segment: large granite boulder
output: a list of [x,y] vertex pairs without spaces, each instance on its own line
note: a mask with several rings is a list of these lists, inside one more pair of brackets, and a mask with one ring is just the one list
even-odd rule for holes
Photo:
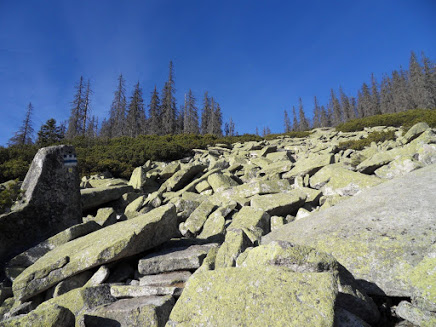
[[23,201],[13,208],[11,212],[0,216],[0,264],[10,258],[67,228],[81,222],[80,183],[77,167],[77,162],[74,147],[62,145],[43,148],[36,154],[23,182],[21,188],[24,193]]
[[329,273],[295,273],[289,270],[274,266],[260,266],[258,267],[224,268],[216,270],[198,270],[189,280],[184,291],[170,314],[170,319],[166,326],[269,326],[273,325],[278,326],[334,326],[334,308],[337,292],[337,287],[333,275]]
[[82,207],[84,211],[89,210],[96,209],[109,202],[114,201],[121,198],[123,194],[133,191],[133,187],[129,185],[118,185],[114,186],[103,187],[93,188],[89,188],[80,190]]
[[13,284],[14,295],[17,299],[24,300],[38,294],[65,279],[88,269],[145,251],[163,243],[177,234],[177,219],[174,204],[160,207],[136,218],[109,226],[60,246],[49,252],[17,277]]
[[309,219],[299,220],[284,226],[263,237],[262,244],[277,240],[281,240],[309,245],[331,254],[350,271],[369,294],[411,297],[415,294],[420,294],[419,298],[430,307],[436,298],[435,289],[432,285],[435,279],[435,266],[434,251],[431,246],[436,242],[436,217],[435,213],[436,193],[436,164],[412,172],[403,177],[391,180],[364,191],[332,207],[311,215]]

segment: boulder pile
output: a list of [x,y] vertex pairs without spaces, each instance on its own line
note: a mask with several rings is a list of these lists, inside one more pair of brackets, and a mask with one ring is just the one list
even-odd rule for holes
[[[107,173],[82,178],[80,185],[82,220],[29,246],[3,262],[5,278],[0,284],[0,326],[306,326],[436,326],[436,131],[421,122],[405,133],[401,128],[384,127],[368,128],[361,132],[343,133],[327,128],[314,130],[305,138],[280,137],[264,141],[217,145],[195,150],[192,157],[167,163],[150,161],[135,169],[129,181],[113,178]],[[394,130],[397,139],[373,144],[363,150],[341,149],[340,142],[363,139],[374,132]]]

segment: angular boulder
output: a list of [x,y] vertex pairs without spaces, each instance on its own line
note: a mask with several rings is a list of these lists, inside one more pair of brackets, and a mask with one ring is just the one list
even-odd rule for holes
[[80,190],[81,197],[82,207],[84,211],[89,210],[95,209],[102,206],[103,204],[119,199],[124,194],[133,191],[133,187],[129,185],[119,185],[117,186],[104,187],[94,188],[89,188]]
[[1,263],[46,239],[73,225],[81,223],[80,183],[75,153],[75,149],[71,146],[62,145],[48,147],[40,149],[34,158],[21,187],[24,193],[23,201],[10,212],[0,216],[0,263]]
[[303,219],[284,226],[263,237],[262,244],[268,243],[274,240],[282,240],[311,246],[331,254],[346,268],[351,272],[368,294],[411,297],[418,292],[428,299],[435,299],[435,288],[431,286],[435,275],[428,275],[429,268],[434,266],[435,262],[431,260],[435,249],[431,247],[435,240],[436,230],[436,218],[434,205],[436,201],[436,164],[412,172],[403,177],[391,180],[364,191],[327,209],[311,214],[310,219]]
[[222,268],[214,271],[206,270],[198,270],[189,280],[184,291],[171,312],[167,326],[270,326],[273,322],[274,326],[334,326],[334,306],[337,293],[337,288],[332,273],[307,273],[297,274],[287,269],[273,266],[261,266],[255,268],[251,267],[237,268]]
[[97,266],[142,252],[165,242],[177,234],[177,219],[174,205],[165,205],[136,218],[109,226],[80,238],[67,243],[49,252],[17,277],[13,284],[14,295],[17,299],[24,300],[38,294],[68,277]]

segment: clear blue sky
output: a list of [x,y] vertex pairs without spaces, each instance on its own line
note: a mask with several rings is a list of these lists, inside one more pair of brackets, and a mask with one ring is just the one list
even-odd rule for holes
[[112,101],[118,75],[122,72],[127,82],[127,95],[131,95],[134,84],[139,81],[143,88],[144,98],[147,105],[155,83],[160,91],[167,77],[169,60],[174,60],[177,103],[182,104],[185,91],[192,89],[200,107],[204,91],[215,97],[222,107],[225,122],[231,115],[239,133],[253,133],[257,125],[260,131],[267,125],[274,132],[283,132],[283,111],[298,104],[298,97],[302,97],[307,115],[312,116],[313,96],[318,96],[322,104],[327,103],[330,88],[337,90],[340,84],[349,95],[354,95],[363,82],[369,82],[372,71],[379,81],[382,75],[402,66],[407,69],[410,51],[423,52],[432,60],[436,60],[436,4],[435,0],[349,1],[285,1],[243,0],[239,1],[185,0],[122,1],[0,0],[0,145],[5,145],[21,124],[29,101],[34,105],[34,127],[36,132],[46,120],[53,117],[59,121],[68,119],[75,86],[81,75],[90,79],[93,91],[92,104],[93,113],[102,120],[107,115]]

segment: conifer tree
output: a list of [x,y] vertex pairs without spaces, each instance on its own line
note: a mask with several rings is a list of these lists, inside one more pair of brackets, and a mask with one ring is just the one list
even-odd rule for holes
[[219,103],[215,102],[215,109],[213,110],[212,117],[213,117],[211,126],[212,124],[211,134],[217,136],[222,136],[222,114],[221,109]]
[[160,101],[158,92],[155,85],[154,92],[153,90],[152,94],[149,106],[148,132],[153,135],[160,135],[162,134],[162,130],[161,115]]
[[413,108],[425,108],[429,101],[428,97],[428,93],[426,92],[426,88],[423,70],[418,61],[416,54],[412,50],[409,63],[409,87],[412,103],[413,101]]
[[82,113],[80,118],[82,122],[81,121],[82,125],[81,131],[82,135],[85,135],[87,130],[89,119],[90,121],[90,115],[91,111],[90,106],[90,96],[92,93],[90,86],[90,82],[89,79],[88,79],[84,96],[83,103],[83,108]]
[[77,136],[84,134],[83,127],[84,129],[83,116],[85,101],[85,92],[84,87],[83,76],[80,76],[79,83],[75,86],[76,90],[76,95],[75,93],[74,99],[72,103],[71,113],[69,119],[68,128],[66,134],[67,139],[71,139]]
[[303,105],[301,97],[299,99],[299,120],[300,118],[299,126],[299,130],[304,131],[309,129],[309,124],[306,117],[304,112]]
[[61,127],[56,125],[56,120],[52,118],[48,120],[47,120],[45,124],[41,126],[41,127],[37,134],[37,139],[36,143],[40,146],[48,146],[58,142],[64,138]]
[[326,110],[324,106],[321,106],[321,114],[320,123],[320,127],[326,127],[330,126],[329,124],[328,115]]
[[424,82],[426,94],[424,108],[436,108],[436,67],[435,63],[431,62],[429,58],[422,53],[421,55],[423,63]]
[[375,77],[373,73],[371,75],[371,106],[373,114],[373,115],[377,115],[381,114],[380,105],[380,96],[379,94],[377,82]]
[[196,106],[196,100],[193,94],[191,89],[189,89],[185,102],[186,103],[185,108],[186,123],[185,124],[185,133],[188,133],[199,134],[198,110]]
[[333,126],[336,126],[343,121],[343,115],[339,101],[336,96],[333,90],[334,89],[331,89],[330,106],[333,112],[332,121]]
[[290,119],[286,110],[284,110],[284,132],[286,133],[290,132],[292,128],[291,125]]
[[344,120],[347,121],[354,118],[354,113],[351,108],[349,99],[347,95],[344,92],[342,88],[342,87],[339,88],[340,96],[340,100],[341,110],[344,116]]
[[295,106],[293,106],[292,111],[293,116],[293,120],[292,131],[298,131],[299,129],[299,122],[298,122],[296,113]]
[[86,131],[86,133],[85,135],[89,138],[96,138],[98,135],[98,117],[97,117],[93,115],[89,120]]
[[169,71],[168,80],[165,84],[164,88],[162,92],[161,117],[162,117],[161,121],[163,134],[174,134],[176,127],[176,103],[174,94],[175,94],[174,70],[172,61],[170,61],[169,66]]
[[361,117],[365,117],[369,116],[374,115],[374,108],[372,104],[372,100],[370,90],[367,84],[363,82],[361,93],[360,103],[363,116]]
[[146,120],[143,101],[142,94],[142,90],[138,81],[133,92],[132,96],[131,96],[126,118],[127,131],[127,135],[131,137],[137,137],[138,135],[145,134]]
[[211,101],[209,97],[208,96],[208,92],[206,91],[204,95],[202,112],[201,117],[201,134],[206,135],[209,131],[210,127],[211,113]]
[[32,117],[33,107],[31,103],[29,103],[26,113],[25,119],[23,121],[22,125],[12,138],[10,138],[8,144],[9,146],[16,145],[25,145],[32,144],[33,142],[33,136],[34,130],[32,124],[33,126],[31,115]]
[[313,119],[313,127],[316,128],[321,127],[321,110],[316,96],[314,96],[314,102]]
[[394,113],[395,111],[392,94],[391,87],[391,82],[390,78],[386,75],[385,74],[382,78],[380,85],[380,110],[382,114],[390,113]]
[[109,121],[110,127],[110,136],[111,138],[123,136],[127,134],[126,127],[126,110],[127,102],[125,92],[125,81],[121,73],[118,79],[118,83],[116,91],[114,93],[114,98],[111,106],[110,113]]
[[230,117],[229,120],[228,125],[227,123],[228,127],[228,134],[227,132],[226,136],[235,136],[236,134],[235,129],[235,125],[232,119],[232,117]]

